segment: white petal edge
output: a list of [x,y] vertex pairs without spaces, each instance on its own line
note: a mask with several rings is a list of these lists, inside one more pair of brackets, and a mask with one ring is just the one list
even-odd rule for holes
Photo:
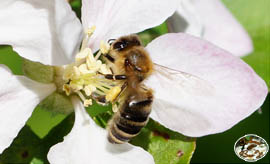
[[[251,38],[243,27],[234,17],[230,12],[223,4],[220,0],[213,0],[206,2],[203,0],[183,0],[182,3],[189,4],[184,6],[180,6],[173,18],[169,19],[169,25],[172,27],[170,31],[173,32],[186,32],[197,37],[200,31],[201,37],[226,50],[237,56],[241,57],[247,55],[253,51],[253,46]],[[184,29],[183,26],[179,24],[179,20],[175,20],[181,15],[188,24]]]
[[91,38],[89,43],[91,48],[95,51],[99,48],[100,41],[102,40],[106,41],[109,39],[116,39],[121,36],[125,35],[139,32],[149,28],[151,28],[161,24],[170,16],[174,13],[177,7],[180,2],[179,0],[170,0],[168,1],[160,0],[103,0],[82,0],[82,20],[84,28],[85,29],[96,25],[96,30]]
[[85,110],[83,105],[80,100],[76,97],[72,97],[72,102],[74,106],[75,110],[75,122],[73,127],[70,133],[65,137],[64,136],[64,141],[53,146],[49,151],[48,155],[48,159],[51,164],[65,164],[69,163],[76,164],[106,164],[110,163],[125,164],[155,164],[152,156],[141,148],[133,146],[129,144],[124,144],[118,145],[110,144],[107,140],[107,131],[97,126],[93,120],[90,117]]
[[52,84],[42,84],[31,80],[25,77],[21,76],[17,76],[13,75],[7,67],[3,65],[0,65],[0,75],[1,73],[0,82],[0,141],[0,155],[3,151],[3,150],[9,146],[17,135],[21,128],[23,127],[35,108],[39,103],[43,99],[51,93],[57,88]]
[[72,55],[77,52],[82,36],[82,27],[79,20],[71,9],[70,5],[64,0],[48,0],[44,1],[36,0],[6,0],[0,2],[0,20],[1,24],[0,29],[0,44],[4,44],[11,45],[16,52],[21,56],[30,60],[41,62],[44,64],[57,65],[67,64],[71,62],[73,56]]
[[[249,66],[240,59],[206,41],[200,39],[186,34],[176,33],[178,34],[167,34],[160,37],[151,42],[146,48],[149,52],[154,62],[169,68],[176,70],[186,73],[186,75],[173,73],[166,73],[160,74],[160,69],[156,67],[157,71],[146,81],[146,85],[154,89],[154,98],[152,117],[170,129],[177,131],[185,135],[195,137],[222,132],[230,128],[242,120],[250,115],[262,105],[268,93],[266,84]],[[170,79],[166,78],[168,75]]]
[[201,19],[199,14],[190,0],[181,0],[181,2],[175,13],[170,17],[168,18],[167,23],[169,32],[182,32],[190,34],[198,37],[203,36],[203,25],[200,19]]

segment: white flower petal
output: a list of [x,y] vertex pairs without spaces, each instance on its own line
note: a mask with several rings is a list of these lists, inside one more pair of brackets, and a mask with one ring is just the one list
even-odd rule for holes
[[160,37],[150,43],[147,48],[154,62],[173,69],[168,71],[162,71],[160,67],[156,66],[156,72],[145,82],[148,86],[153,88],[155,92],[152,117],[163,124],[167,127],[188,136],[201,136],[225,131],[230,128],[243,119],[247,117],[260,107],[263,103],[267,94],[267,87],[264,81],[245,63],[240,59],[221,49],[207,42],[189,35],[179,33],[177,34],[168,34]]
[[74,97],[72,99],[75,109],[75,121],[74,126],[71,132],[65,137],[63,142],[57,144],[51,148],[48,154],[48,159],[50,163],[55,164],[65,164],[69,163],[74,164],[106,164],[110,163],[121,164],[155,164],[152,156],[141,148],[133,146],[129,144],[125,144],[119,145],[110,144],[107,140],[107,132],[103,129],[97,126],[94,122],[89,116],[86,112],[82,104],[78,98]]
[[[186,32],[193,35],[198,36],[200,33],[202,37],[207,40],[228,51],[237,56],[243,56],[248,54],[253,51],[253,47],[251,39],[248,34],[238,21],[234,17],[222,3],[220,0],[212,0],[208,2],[201,0],[183,0],[183,4],[190,4],[185,6],[180,6],[173,18],[169,19],[169,23],[172,32]],[[184,21],[189,24],[187,26],[183,26],[183,24],[180,24]],[[180,16],[183,16],[182,20]],[[176,19],[180,18],[180,20]]]
[[[176,12],[169,18],[168,17],[167,23],[169,32],[183,32],[194,35],[195,36],[203,36],[203,30],[204,30],[199,13],[198,12],[194,7],[190,0],[181,0],[181,2]],[[208,2],[206,3],[210,3],[212,2]]]
[[69,5],[65,0],[25,0],[5,0],[0,2],[0,20],[1,24],[0,29],[0,44],[5,44],[12,45],[15,51],[21,56],[34,61],[38,61],[44,64],[60,65],[69,63],[72,56],[78,49],[81,36],[81,24]]
[[33,81],[22,76],[16,76],[12,75],[8,68],[0,64],[0,76],[1,74],[0,81],[0,121],[0,155],[3,151],[3,150],[9,146],[17,135],[20,130],[25,124],[25,123],[31,115],[34,109],[39,102],[55,90],[55,86],[52,84],[43,84]]
[[168,1],[160,0],[100,0],[83,0],[82,9],[82,19],[83,25],[85,29],[89,28],[92,26],[96,26],[96,29],[90,41],[90,46],[95,52],[98,48],[101,40],[107,41],[109,39],[115,39],[121,36],[133,33],[136,33],[144,30],[158,25],[165,21],[169,16],[171,16],[176,9],[180,1],[178,0],[170,0]]

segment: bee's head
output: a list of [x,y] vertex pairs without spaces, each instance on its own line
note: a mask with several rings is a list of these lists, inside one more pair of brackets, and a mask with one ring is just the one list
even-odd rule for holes
[[128,35],[130,36],[125,36],[121,37],[113,42],[112,45],[111,44],[113,50],[122,51],[126,50],[135,46],[141,46],[141,42],[138,37],[137,35]]

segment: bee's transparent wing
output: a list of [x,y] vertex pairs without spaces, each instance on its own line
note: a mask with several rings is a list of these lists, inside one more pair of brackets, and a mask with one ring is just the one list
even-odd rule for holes
[[[209,82],[205,80],[195,76],[188,73],[183,72],[175,70],[159,65],[155,64],[155,70],[153,74],[150,78],[146,80],[145,84],[154,90],[154,96],[153,109],[151,115],[152,118],[167,127],[171,129],[182,133],[188,135],[193,135],[197,136],[200,135],[199,129],[205,127],[211,130],[208,126],[210,125],[208,112],[204,112],[204,105],[209,106],[209,105],[218,106],[215,102],[215,98],[216,94],[215,87]],[[196,129],[191,134],[188,133],[187,130],[191,126]],[[215,116],[215,111],[213,111],[213,117],[219,116],[217,115]],[[198,128],[198,134],[195,132]]]
[[[179,89],[184,93],[190,93],[200,95],[211,95],[211,94],[214,90],[214,89],[213,85],[209,82],[191,74],[172,69],[161,65],[155,64],[154,65],[155,71],[154,75],[155,77],[160,79],[159,83],[165,88],[171,87]],[[172,86],[166,86],[170,83],[174,83],[173,84]]]

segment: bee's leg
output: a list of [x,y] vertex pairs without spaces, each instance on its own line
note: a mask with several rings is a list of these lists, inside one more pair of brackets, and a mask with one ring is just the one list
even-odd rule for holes
[[106,79],[115,80],[126,80],[127,79],[126,75],[121,75],[107,74],[103,74],[99,72],[99,74],[103,75]]
[[111,55],[107,54],[103,54],[103,56],[107,58],[110,62],[114,63],[115,60]]

